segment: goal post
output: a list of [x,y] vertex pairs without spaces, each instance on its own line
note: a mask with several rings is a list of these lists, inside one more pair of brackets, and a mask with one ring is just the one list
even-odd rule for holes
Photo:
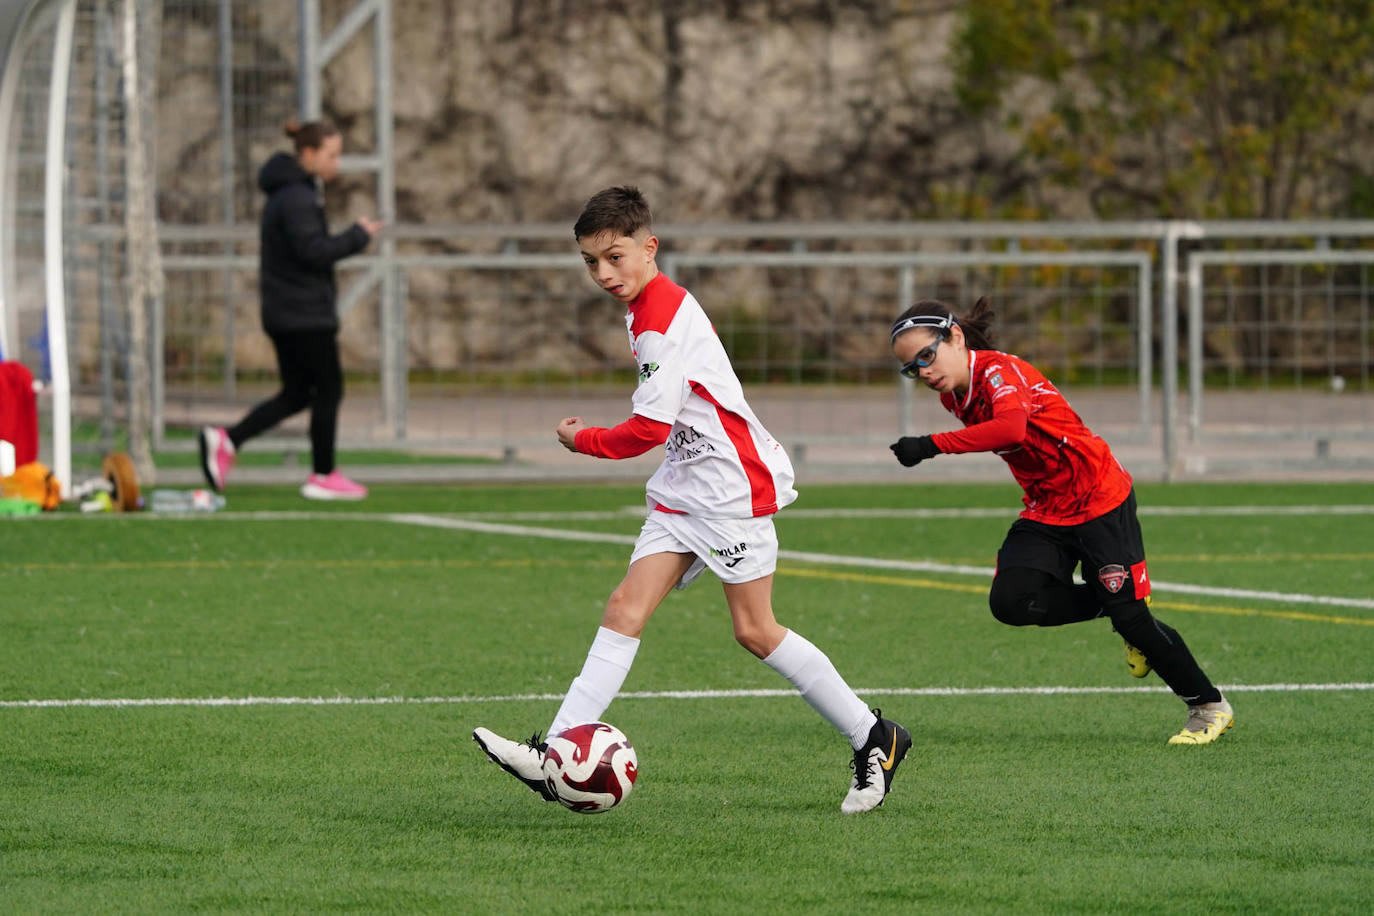
[[40,393],[39,458],[51,468],[69,497],[77,477],[99,475],[102,452],[129,449],[142,476],[151,477],[147,312],[162,287],[154,207],[155,167],[152,145],[161,0],[0,0],[0,189],[0,359],[21,363],[32,375]]
[[[54,0],[50,2],[8,3],[11,34],[5,37],[6,53],[0,97],[0,175],[4,182],[4,211],[0,218],[0,271],[0,320],[4,360],[26,364],[50,407],[40,455],[49,463],[67,493],[71,485],[71,393],[67,345],[63,248],[63,219],[65,112],[77,0]],[[34,219],[34,188],[41,188],[39,219]]]

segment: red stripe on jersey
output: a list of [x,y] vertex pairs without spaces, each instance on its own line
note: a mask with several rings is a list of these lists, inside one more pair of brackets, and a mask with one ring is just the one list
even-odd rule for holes
[[694,393],[715,406],[725,432],[737,452],[750,485],[752,513],[755,517],[772,514],[777,511],[777,497],[772,473],[759,455],[755,446],[746,421],[740,415],[723,407],[701,383],[690,380],[690,386]]
[[635,339],[649,330],[665,334],[686,296],[686,290],[674,283],[660,272],[646,284],[645,289],[627,306],[632,319],[630,333]]

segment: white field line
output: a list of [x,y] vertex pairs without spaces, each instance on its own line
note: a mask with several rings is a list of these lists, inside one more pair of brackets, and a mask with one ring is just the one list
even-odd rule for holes
[[[311,520],[388,521],[394,523],[493,534],[585,542],[633,545],[635,536],[483,521],[471,517],[426,515],[414,513],[374,513],[354,512],[267,511],[238,513],[158,515],[154,514],[80,516],[69,513],[53,514],[52,518],[133,518],[192,519],[215,518],[279,521]],[[1374,598],[1355,598],[1197,585],[1153,580],[1153,590],[1180,594],[1374,610]],[[992,577],[994,568],[913,560],[901,560],[780,550],[778,557],[800,562],[878,569]],[[1220,507],[1142,507],[1141,514],[1198,515],[1223,515],[1374,514],[1374,505],[1268,507],[1250,506]],[[814,515],[810,517],[954,517],[947,515],[919,515],[915,513],[961,513],[963,517],[1013,517],[1004,510],[787,510],[788,517],[806,517],[804,513],[834,513],[828,516]],[[597,518],[624,518],[628,513],[628,507]],[[578,519],[591,519],[594,513],[575,513]],[[905,515],[877,515],[888,511]],[[558,514],[550,520],[570,517]],[[645,510],[634,508],[637,515]]]
[[[782,517],[793,519],[1015,519],[1020,507],[990,508],[800,508],[794,506],[784,510]],[[1374,505],[1354,505],[1234,506],[1143,506],[1136,509],[1139,515],[1182,517],[1234,517],[1331,515],[1374,516]],[[570,521],[602,521],[644,516],[646,509],[642,503],[609,510],[483,512],[455,513],[453,517],[493,522]]]
[[[203,520],[209,518],[269,520],[378,520],[382,515],[368,512],[321,512],[305,510],[270,511],[168,514],[164,513],[106,514],[45,513],[20,519],[27,522],[115,519],[178,520]],[[901,519],[1016,518],[1020,508],[1009,506],[1005,508],[787,508],[784,517],[798,519]],[[1236,506],[1184,506],[1150,505],[1138,507],[1137,513],[1143,516],[1198,517],[1235,517],[1337,515],[1355,516],[1374,515],[1374,505],[1350,505]],[[646,510],[642,503],[609,510],[535,511],[453,513],[448,517],[487,521],[601,521],[643,516]]]
[[[629,535],[508,524],[457,518],[411,514],[392,514],[383,517],[391,522],[486,533],[578,541],[633,545],[635,538]],[[779,550],[779,558],[808,563],[878,569],[977,576],[991,579],[995,570],[989,567],[939,563],[931,561],[889,559],[784,550]],[[1160,592],[1300,604],[1374,609],[1374,599],[1351,598],[1270,591],[1206,586],[1153,580],[1152,589]]]
[[[475,704],[563,700],[562,694],[543,693],[539,694],[477,695],[438,697],[254,697],[152,698],[85,698],[0,701],[0,708],[93,708],[315,706],[431,705]],[[859,688],[855,692],[865,696],[924,696],[933,697],[1074,695],[1167,693],[1169,688],[1161,686],[1044,686],[1006,687]],[[617,695],[617,700],[696,700],[795,697],[796,691],[789,689],[733,689],[729,690],[686,690],[625,692]],[[1374,690],[1374,682],[1348,682],[1344,683],[1217,685],[1226,693],[1348,692]]]

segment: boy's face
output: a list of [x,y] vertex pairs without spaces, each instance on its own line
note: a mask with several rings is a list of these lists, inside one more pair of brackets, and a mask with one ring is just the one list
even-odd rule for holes
[[637,297],[657,272],[655,262],[658,240],[645,229],[631,237],[620,235],[608,229],[594,235],[578,238],[580,249],[590,277],[598,286],[621,302],[628,303]]

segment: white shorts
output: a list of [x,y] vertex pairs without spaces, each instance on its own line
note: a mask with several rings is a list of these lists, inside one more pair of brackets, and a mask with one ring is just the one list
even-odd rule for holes
[[774,573],[777,561],[778,543],[772,517],[766,516],[749,519],[704,519],[686,515],[650,510],[636,541],[630,562],[652,554],[666,552],[695,554],[697,558],[675,587],[679,589],[685,588],[708,566],[725,583],[738,584],[752,581]]

